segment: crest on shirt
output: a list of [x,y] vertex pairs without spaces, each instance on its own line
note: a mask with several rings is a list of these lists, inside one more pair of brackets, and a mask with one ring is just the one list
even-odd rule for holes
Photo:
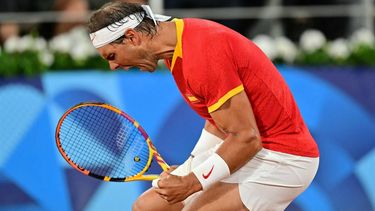
[[189,93],[188,93],[184,95],[186,96],[186,98],[192,103],[198,103],[201,101],[193,95]]

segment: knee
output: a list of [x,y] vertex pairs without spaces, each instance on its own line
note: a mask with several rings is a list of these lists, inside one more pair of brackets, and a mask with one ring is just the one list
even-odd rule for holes
[[182,203],[173,204],[173,205],[168,204],[165,200],[161,199],[159,195],[152,189],[150,189],[144,193],[133,203],[132,207],[132,211],[163,211],[167,210],[170,211],[174,211],[178,210],[179,211],[182,209],[183,205]]
[[160,198],[156,193],[156,192],[151,189],[149,189],[140,196],[139,197],[133,204],[132,207],[132,211],[147,211],[166,210],[164,209],[163,208],[163,202],[162,204]]
[[147,206],[147,201],[142,198],[144,197],[140,197],[133,203],[132,207],[132,211],[143,211],[147,209],[145,209]]

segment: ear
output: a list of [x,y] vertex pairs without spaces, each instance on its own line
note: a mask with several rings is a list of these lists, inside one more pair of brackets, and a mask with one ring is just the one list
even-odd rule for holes
[[141,33],[136,31],[133,29],[130,29],[126,30],[126,31],[124,35],[125,37],[123,41],[124,43],[126,42],[130,44],[135,46],[140,45],[142,41],[141,38]]

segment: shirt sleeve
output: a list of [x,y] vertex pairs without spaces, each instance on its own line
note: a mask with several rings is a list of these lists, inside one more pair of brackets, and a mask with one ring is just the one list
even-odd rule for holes
[[239,75],[238,70],[234,56],[231,52],[230,46],[227,40],[222,39],[214,41],[216,45],[209,45],[204,53],[202,53],[204,63],[203,67],[196,75],[194,83],[199,91],[199,96],[204,99],[206,105],[209,113],[216,111],[218,109],[227,101],[232,97],[237,94],[244,90],[244,88]]

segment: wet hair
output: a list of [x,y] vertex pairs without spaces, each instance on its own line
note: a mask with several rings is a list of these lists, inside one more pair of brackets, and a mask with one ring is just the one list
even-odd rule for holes
[[[92,33],[121,20],[125,17],[135,13],[142,12],[146,14],[140,4],[130,3],[125,2],[121,1],[113,1],[115,2],[110,2],[104,5],[98,10],[93,13],[90,18],[87,25],[89,33]],[[151,37],[155,35],[157,31],[156,27],[153,20],[145,16],[141,22],[138,26],[134,28],[136,30],[151,36]],[[124,35],[116,40],[111,43],[118,43],[124,39]]]

